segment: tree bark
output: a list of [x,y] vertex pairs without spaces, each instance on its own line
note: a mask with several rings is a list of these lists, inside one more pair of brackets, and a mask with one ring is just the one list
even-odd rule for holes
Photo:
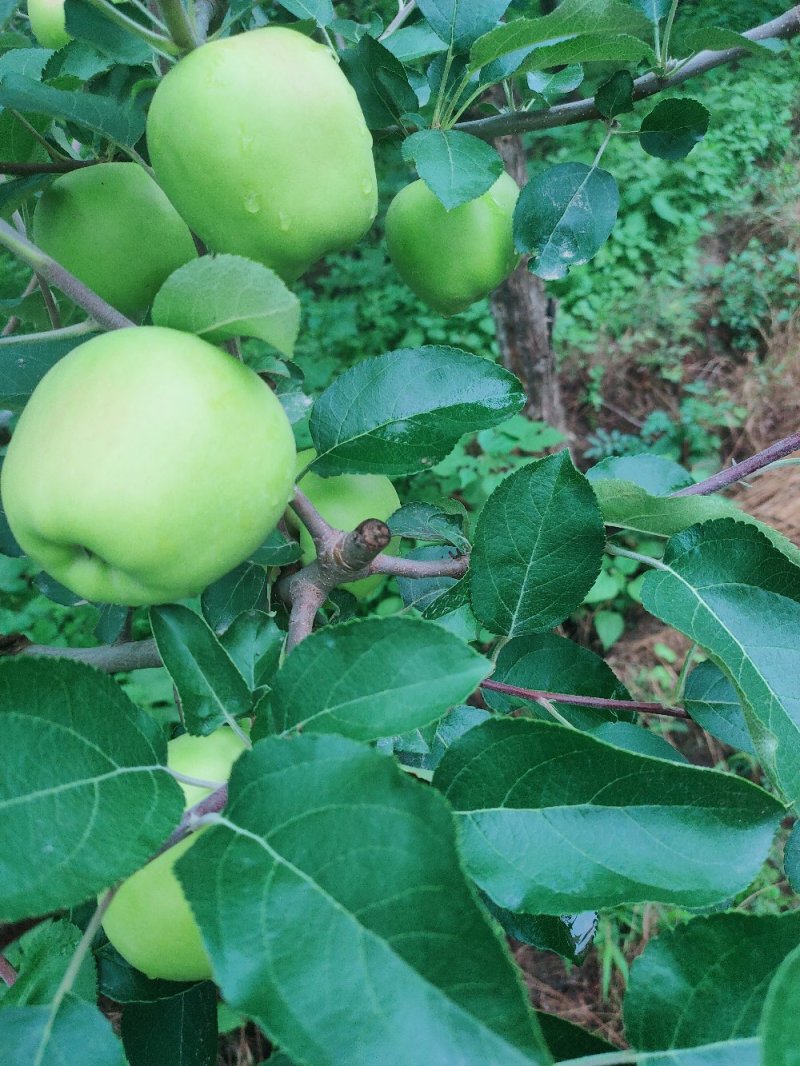
[[[503,365],[520,379],[528,399],[525,412],[531,418],[544,421],[562,431],[568,430],[551,338],[555,302],[548,299],[542,280],[531,274],[524,263],[492,294],[491,303]],[[512,135],[496,139],[495,143],[507,170],[521,187],[528,181],[526,153],[520,136]]]

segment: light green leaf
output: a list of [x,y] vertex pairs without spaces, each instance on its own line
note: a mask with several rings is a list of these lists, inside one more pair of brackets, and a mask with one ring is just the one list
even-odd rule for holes
[[[612,480],[630,482],[644,489],[648,493],[655,496],[663,496],[695,483],[691,474],[678,464],[664,456],[643,453],[635,455],[609,457],[588,470],[585,475],[594,486],[599,481]],[[599,496],[602,490],[595,489]]]
[[454,130],[445,131],[429,129],[414,133],[403,142],[402,155],[407,162],[413,162],[419,175],[448,211],[480,196],[492,186],[503,171],[503,162],[493,146],[471,135]]
[[143,134],[145,126],[145,113],[139,106],[130,104],[123,106],[111,97],[98,95],[87,92],[74,92],[57,89],[22,75],[10,74],[0,79],[0,106],[10,108],[26,113],[43,114],[53,118],[74,122],[78,125],[107,136],[119,144],[133,147]]
[[768,991],[761,1021],[760,1032],[763,1048],[761,1066],[797,1066],[800,1043],[800,946],[796,946],[786,957],[777,971]]
[[320,629],[294,649],[274,679],[270,700],[271,732],[291,731],[337,733],[361,740],[398,735],[438,720],[450,707],[463,702],[492,669],[490,663],[462,641],[433,623],[405,617],[356,621]]
[[265,341],[287,356],[292,357],[299,326],[300,308],[299,300],[287,287],[280,277],[264,265],[237,255],[216,255],[197,258],[177,269],[164,283],[155,298],[152,311],[154,324],[197,334],[215,342],[239,336],[254,337]]
[[483,891],[504,908],[538,914],[559,914],[642,901],[656,901],[700,908],[720,903],[748,886],[764,861],[784,809],[772,796],[741,778],[624,751],[573,729],[526,719],[496,719],[467,731],[446,753],[433,778],[458,813],[462,850],[468,871]]
[[482,34],[496,25],[502,17],[509,4],[509,0],[418,0],[419,8],[436,34],[457,52],[464,51]]
[[733,48],[741,48],[754,54],[764,57],[770,55],[770,49],[760,42],[744,36],[730,29],[715,27],[705,27],[691,31],[683,36],[683,43],[686,49],[691,52],[698,52],[703,50],[724,51]]
[[0,1062],[22,1066],[64,1066],[75,1063],[85,1066],[128,1066],[122,1047],[114,1034],[111,1024],[96,1007],[68,994],[61,1003],[53,1018],[50,1006],[26,1006],[12,1007],[3,1011],[0,1027]]
[[[76,905],[136,870],[160,845],[180,819],[184,803],[178,785],[165,773],[166,743],[157,724],[132,704],[111,678],[77,662],[57,659],[15,658],[0,662],[0,780],[0,920],[11,920]],[[120,833],[120,819],[124,813],[126,829]],[[24,1061],[0,1057],[0,1062]]]
[[579,605],[595,581],[600,570],[604,541],[603,523],[593,491],[582,474],[575,469],[567,450],[529,464],[507,477],[491,495],[478,519],[470,568],[472,604],[476,616],[494,633],[514,636],[551,629]]
[[[5,957],[18,973],[18,978],[9,988],[0,983],[0,1007],[49,1004],[55,995],[82,936],[82,930],[66,920],[44,922],[28,931],[16,942],[4,950]],[[83,959],[71,988],[72,995],[93,1004],[97,997],[97,976],[92,955],[88,954]]]
[[698,665],[688,676],[684,694],[684,706],[693,719],[707,732],[733,747],[742,751],[755,754],[742,707],[735,688],[730,680],[714,663],[707,661]]
[[[321,1066],[374,1066],[379,1062],[475,1066],[545,1066],[551,1062],[508,954],[476,902],[460,869],[451,812],[434,791],[408,778],[391,759],[341,736],[264,739],[236,763],[230,782],[230,797],[223,825],[211,827],[179,861],[176,868],[197,917],[225,1000],[257,1023],[293,1059]],[[353,1039],[353,1004],[358,1004],[358,1040]]]

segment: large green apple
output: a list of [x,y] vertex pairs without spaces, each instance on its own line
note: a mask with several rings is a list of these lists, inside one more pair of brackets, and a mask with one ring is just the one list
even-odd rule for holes
[[10,527],[23,550],[60,582],[87,600],[132,605],[161,603],[193,595],[243,561],[275,527],[289,501],[295,469],[295,447],[291,426],[276,396],[253,371],[218,348],[193,335],[163,328],[142,326],[110,332],[80,345],[55,365],[38,384],[14,431],[2,472],[2,497]]
[[[211,966],[201,940],[200,932],[174,870],[177,859],[197,841],[202,829],[159,856],[134,874],[119,888],[104,917],[103,926],[108,939],[126,960],[149,977],[180,981],[196,981],[211,978]],[[223,727],[208,737],[184,735],[168,743],[168,766],[184,774],[204,780],[222,783],[228,780],[233,764],[244,749],[244,744],[230,728]],[[211,790],[181,783],[189,807],[201,799]]]
[[164,193],[143,168],[131,163],[105,163],[71,172],[60,177],[43,193],[34,211],[33,241],[119,311],[137,321],[141,319],[163,283],[171,273],[197,255],[190,231]]
[[38,43],[44,48],[57,50],[65,46],[72,39],[66,30],[65,19],[65,0],[28,0],[27,7],[31,30]]
[[[298,486],[329,524],[344,531],[352,531],[365,519],[374,518],[385,522],[402,504],[391,481],[383,475],[340,475],[324,478],[310,471],[301,478]],[[311,535],[303,525],[290,516],[290,524],[299,532],[303,564],[308,565],[317,555]],[[369,596],[381,581],[380,574],[343,585],[361,600]],[[297,453],[297,469],[302,469],[317,456],[313,448]],[[396,542],[392,541],[386,550],[386,554],[397,554]]]
[[449,211],[421,179],[407,186],[391,202],[386,219],[386,238],[390,257],[402,280],[430,307],[448,317],[461,311],[496,288],[515,268],[520,258],[513,243],[512,220],[519,189],[512,177],[505,172],[485,194]]
[[377,186],[369,133],[355,93],[329,49],[288,28],[266,27],[206,44],[182,59],[158,86],[148,114],[147,141],[157,180],[185,220],[213,251],[239,254],[263,263],[291,282],[323,255],[353,245],[371,225],[377,209]]

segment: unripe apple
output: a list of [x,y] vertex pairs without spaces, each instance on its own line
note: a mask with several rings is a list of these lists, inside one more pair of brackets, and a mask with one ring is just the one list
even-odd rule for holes
[[481,196],[449,211],[421,179],[400,190],[390,205],[386,219],[386,238],[390,257],[401,278],[427,305],[447,317],[462,311],[497,287],[516,267],[520,257],[513,246],[512,221],[519,188],[511,176],[504,172],[489,190]]
[[370,135],[356,96],[329,49],[288,28],[266,27],[208,43],[183,58],[159,84],[151,104],[147,124],[148,145],[157,180],[185,220],[213,251],[239,254],[263,263],[291,282],[323,255],[353,245],[371,225],[377,209],[377,190]]
[[[359,475],[347,474],[324,478],[309,470],[300,480],[298,487],[328,523],[346,532],[354,529],[363,521],[371,517],[385,522],[402,504],[391,481],[383,475]],[[303,564],[307,565],[317,556],[312,537],[304,525],[290,518],[290,524],[299,532]],[[381,581],[380,574],[342,585],[360,600],[371,594]],[[297,453],[297,469],[301,469],[317,457],[313,448]],[[392,541],[384,553],[397,554],[396,542]]]
[[135,327],[106,333],[81,345],[55,364],[36,387],[14,431],[2,472],[2,498],[10,527],[23,550],[56,579],[87,600],[130,605],[161,603],[192,596],[245,560],[275,527],[289,501],[297,459],[291,426],[277,398],[257,374],[222,350],[193,335],[158,327]]
[[164,193],[143,168],[131,163],[105,163],[73,171],[61,176],[43,193],[34,211],[33,236],[35,243],[120,312],[136,321],[141,320],[162,284],[173,271],[195,257],[197,253],[190,231]]
[[31,30],[38,43],[44,48],[57,50],[65,46],[72,39],[66,30],[65,19],[65,0],[28,0],[27,7]]
[[[103,927],[109,940],[126,960],[149,977],[178,981],[197,981],[211,978],[211,966],[192,912],[174,870],[175,863],[198,839],[203,830],[191,835],[143,867],[120,886],[103,919]],[[184,735],[168,743],[168,766],[181,773],[204,780],[222,783],[227,781],[234,763],[245,747],[241,739],[226,726],[205,737]],[[186,807],[191,806],[208,794],[210,789],[180,783],[186,798]]]

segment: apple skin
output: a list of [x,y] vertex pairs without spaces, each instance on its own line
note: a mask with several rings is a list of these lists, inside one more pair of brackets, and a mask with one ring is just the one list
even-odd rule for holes
[[104,163],[68,173],[56,179],[40,198],[34,211],[33,238],[35,243],[120,312],[135,321],[141,320],[164,281],[176,269],[198,255],[190,231],[164,193],[142,167],[129,163]]
[[291,283],[323,255],[355,244],[373,223],[377,208],[377,185],[369,133],[356,95],[328,49],[294,30],[269,26],[208,43],[183,58],[161,82],[151,103],[147,124],[147,142],[157,180],[187,223],[213,251],[238,254],[262,262]]
[[400,277],[426,304],[446,317],[459,313],[497,287],[513,272],[520,259],[513,242],[512,220],[519,189],[513,178],[505,172],[485,194],[448,212],[424,181],[419,180],[403,188],[393,200],[387,212],[385,229],[389,255]]
[[[392,482],[384,475],[340,475],[324,478],[309,470],[297,485],[324,518],[334,527],[347,531],[354,529],[365,519],[374,518],[385,521],[402,505]],[[316,559],[316,550],[311,536],[303,524],[290,518],[290,525],[299,532],[303,566]],[[381,575],[376,575],[342,585],[359,599],[366,599],[381,582]],[[297,470],[309,464],[317,455],[313,448],[297,453]],[[397,554],[396,541],[392,541],[384,553]]]
[[[173,868],[176,862],[196,841],[204,830],[200,830],[156,858],[134,874],[120,886],[104,917],[103,926],[108,939],[126,960],[148,977],[177,981],[197,981],[211,978],[211,965],[202,943],[200,932]],[[182,773],[210,781],[227,782],[234,763],[245,747],[239,737],[226,725],[209,736],[199,737],[185,734],[168,743],[168,766]],[[210,790],[180,783],[185,795],[187,808],[202,799]]]
[[291,426],[276,396],[254,372],[218,348],[192,335],[165,328],[142,326],[105,333],[75,348],[43,377],[23,411],[9,446],[0,484],[8,522],[22,549],[59,581],[85,599],[133,606],[167,602],[194,595],[246,559],[275,527],[289,501],[297,458]]
[[65,46],[73,38],[66,32],[65,17],[65,7],[64,0],[28,0],[27,9],[30,22],[31,31],[39,44],[44,48],[57,50]]

